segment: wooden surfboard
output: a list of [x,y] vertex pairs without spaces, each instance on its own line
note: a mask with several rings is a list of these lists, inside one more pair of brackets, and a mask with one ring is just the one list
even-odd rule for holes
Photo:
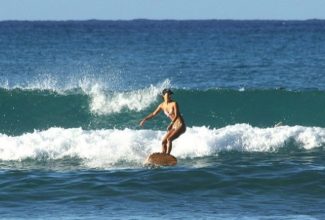
[[146,159],[145,164],[159,166],[173,166],[177,164],[177,158],[171,155],[160,153],[154,153],[150,155],[148,155],[150,156]]

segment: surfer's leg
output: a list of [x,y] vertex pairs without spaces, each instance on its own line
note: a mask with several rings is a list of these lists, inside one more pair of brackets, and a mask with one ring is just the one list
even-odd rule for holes
[[167,144],[167,154],[169,155],[172,149],[172,140],[168,139]]
[[172,149],[172,141],[176,139],[182,134],[184,133],[186,129],[185,126],[183,126],[178,129],[172,130],[171,131],[167,136],[166,134],[167,140],[167,154],[171,154],[170,153]]
[[166,154],[167,152],[167,146],[168,140],[167,142],[168,136],[173,132],[173,128],[172,130],[169,130],[162,140],[162,153]]
[[167,148],[167,140],[165,139],[163,139],[162,144],[162,153],[165,154],[166,154]]

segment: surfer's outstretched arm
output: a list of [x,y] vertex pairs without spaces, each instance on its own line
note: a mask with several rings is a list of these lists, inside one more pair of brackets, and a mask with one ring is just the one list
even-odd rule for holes
[[153,113],[152,113],[147,116],[140,122],[140,126],[143,126],[146,121],[154,117],[155,116],[162,110],[161,105],[162,104],[160,104]]

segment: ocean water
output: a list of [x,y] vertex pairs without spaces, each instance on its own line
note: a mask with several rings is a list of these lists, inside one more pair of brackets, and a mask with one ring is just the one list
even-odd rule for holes
[[[156,21],[144,20],[122,21],[3,21],[0,24],[0,219],[325,219],[325,196],[325,20],[295,21]],[[163,113],[147,122],[143,128],[139,126],[140,120],[155,109],[161,101],[160,92],[165,88],[172,88],[187,126],[187,132],[174,142],[172,154],[179,159],[176,167],[150,167],[142,163],[150,153],[160,151],[162,138],[169,123]]]

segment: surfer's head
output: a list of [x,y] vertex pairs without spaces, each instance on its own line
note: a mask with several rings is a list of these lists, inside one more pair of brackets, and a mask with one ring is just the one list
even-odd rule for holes
[[171,95],[174,93],[169,89],[165,89],[162,91],[162,95],[163,97],[166,93],[170,95]]
[[170,101],[171,97],[170,96],[174,93],[169,89],[164,89],[161,94],[163,99],[166,101]]

